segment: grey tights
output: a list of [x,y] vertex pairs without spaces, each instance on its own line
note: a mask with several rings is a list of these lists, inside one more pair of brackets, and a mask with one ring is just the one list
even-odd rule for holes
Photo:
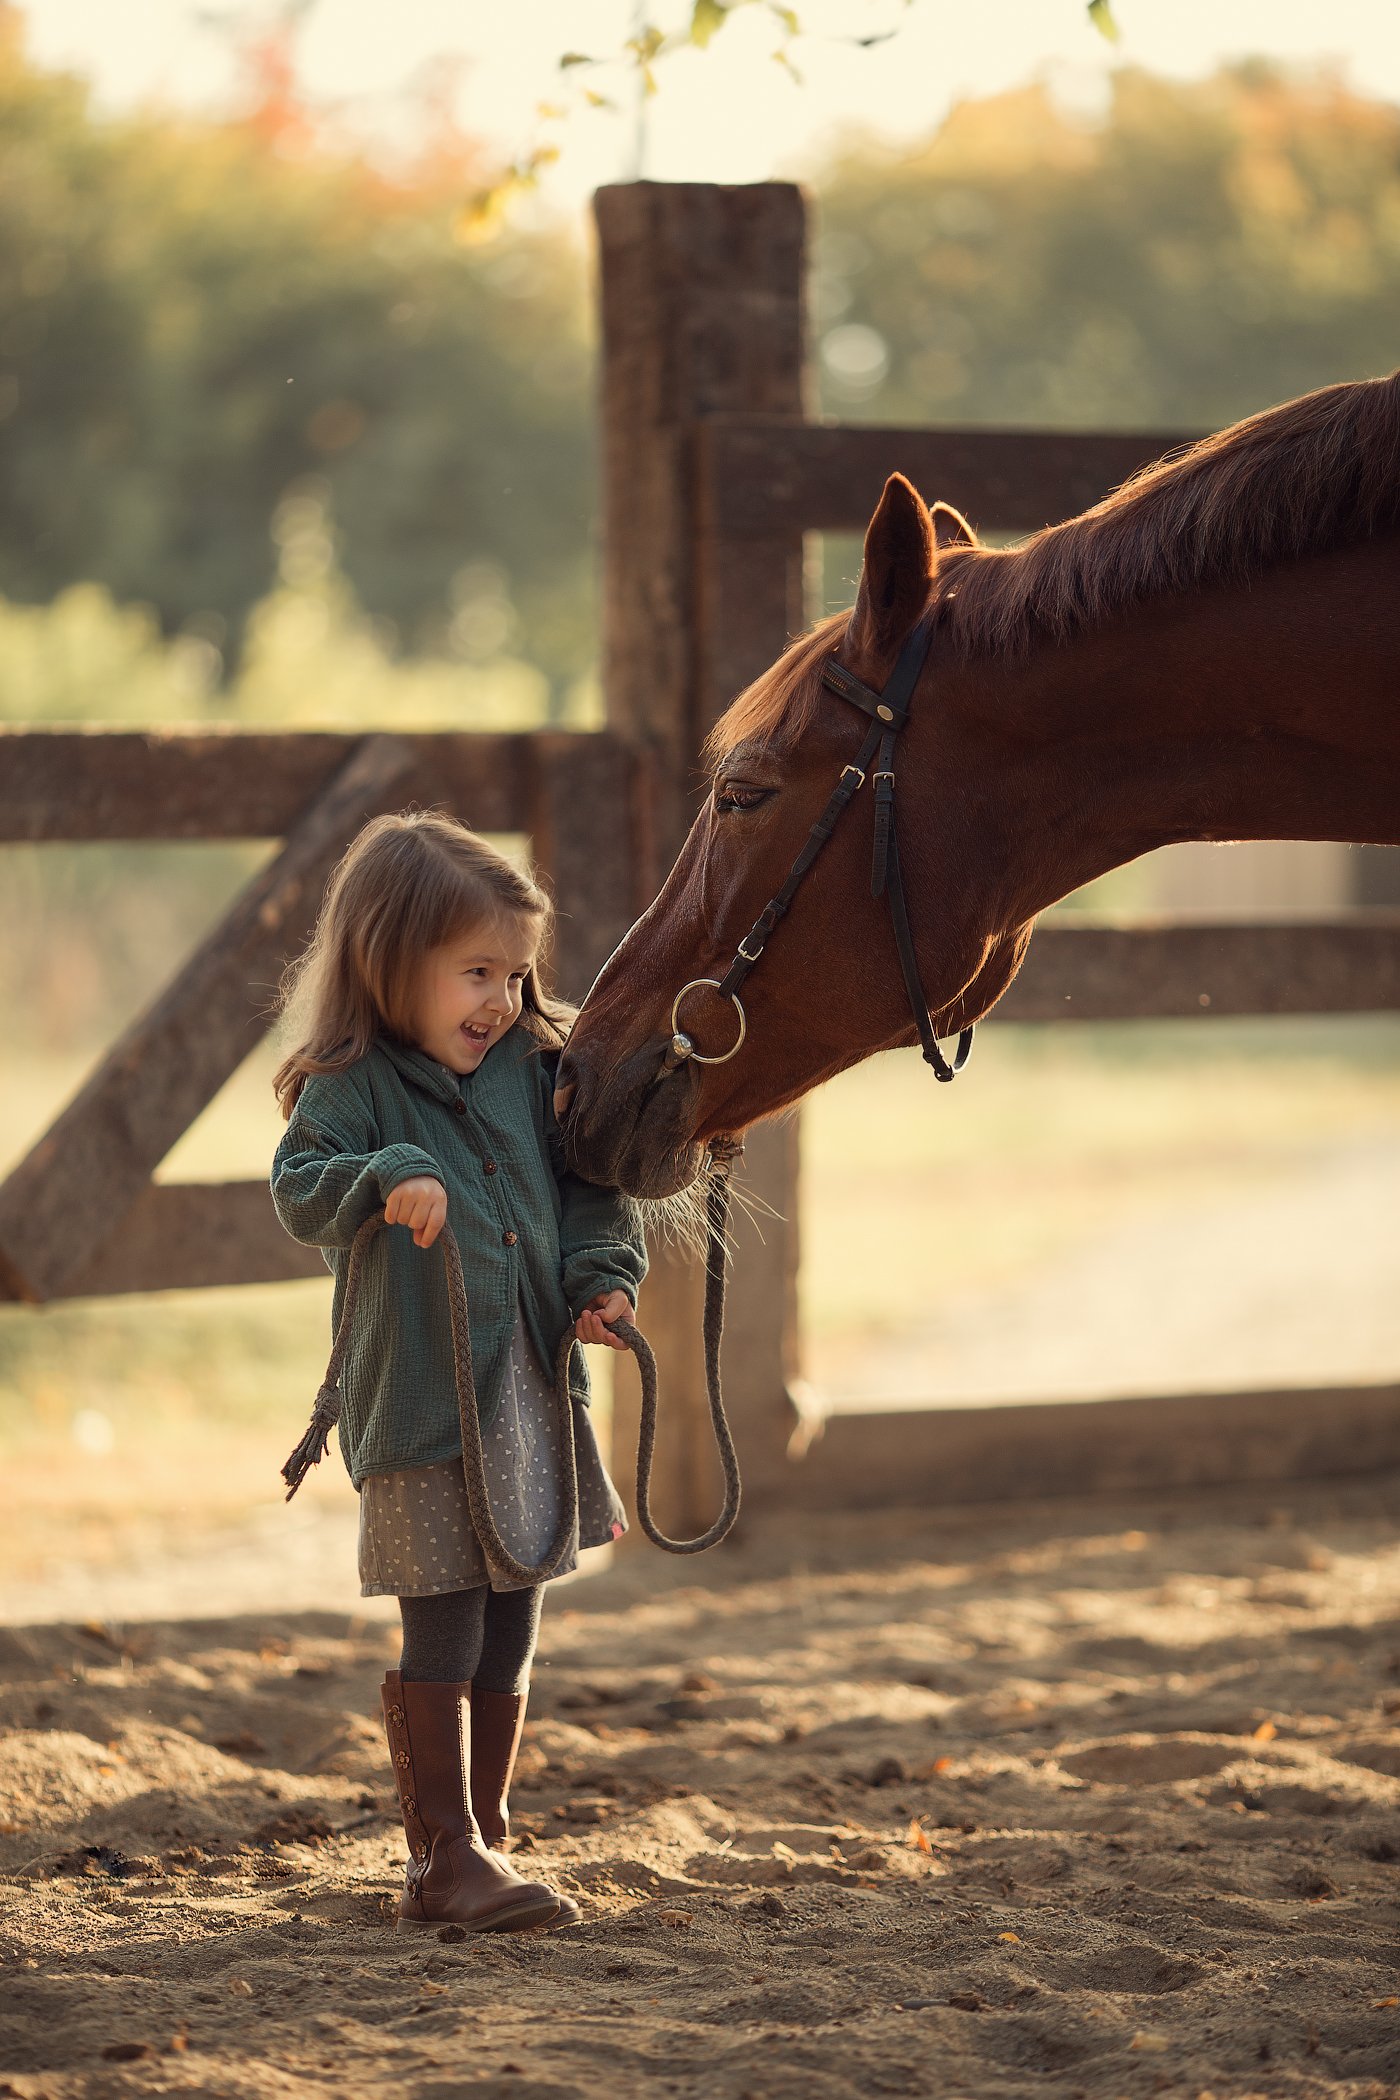
[[483,1585],[440,1595],[398,1598],[404,1627],[400,1671],[406,1681],[476,1683],[485,1691],[518,1695],[527,1689],[543,1600],[543,1584],[520,1590],[496,1592]]

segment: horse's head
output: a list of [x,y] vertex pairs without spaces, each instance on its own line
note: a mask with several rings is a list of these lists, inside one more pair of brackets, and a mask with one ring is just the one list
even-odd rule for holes
[[[859,791],[806,876],[742,993],[748,1031],[736,1057],[666,1065],[675,995],[694,979],[722,979],[740,940],[779,887],[869,726],[863,714],[821,685],[823,668],[835,656],[867,686],[882,689],[907,637],[934,599],[941,546],[976,544],[960,515],[940,503],[931,512],[906,479],[894,476],[870,522],[856,607],[819,624],[734,702],[708,741],[712,789],[659,896],[607,963],[585,1004],[561,1066],[559,1103],[574,1164],[587,1177],[652,1197],[669,1193],[693,1180],[707,1143],[785,1107],[828,1077],[877,1051],[916,1039],[885,900],[871,896],[872,787]],[[940,1033],[951,1032],[985,1011],[1011,978],[1022,945],[980,927],[963,902],[975,847],[965,730],[940,705],[938,636],[899,745],[900,854],[924,982]],[[703,1058],[718,1058],[732,1046],[741,1023],[735,1006],[711,989],[692,989],[678,1018]]]

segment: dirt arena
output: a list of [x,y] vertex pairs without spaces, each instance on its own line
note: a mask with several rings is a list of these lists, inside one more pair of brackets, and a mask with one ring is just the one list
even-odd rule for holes
[[388,1926],[402,1848],[376,1715],[378,1680],[394,1649],[388,1611],[277,1608],[216,1618],[218,1567],[188,1564],[182,1618],[2,1629],[0,2095],[412,2095],[414,2099],[588,2100],[622,2094],[775,2100],[918,2093],[953,2100],[1050,2095],[1379,2100],[1400,2090],[1400,1563],[1395,1481],[800,1523],[764,1518],[698,1565],[639,1549],[553,1597],[515,1807],[527,1859],[579,1897],[586,1922],[564,1934],[399,1940]]

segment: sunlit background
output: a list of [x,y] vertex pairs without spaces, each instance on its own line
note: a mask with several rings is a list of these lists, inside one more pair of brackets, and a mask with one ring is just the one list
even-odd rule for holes
[[[0,9],[0,719],[23,722],[518,726],[597,724],[589,192],[601,181],[801,179],[814,199],[813,407],[844,420],[1199,429],[1400,361],[1400,23],[1390,5],[1116,0],[1112,43],[1075,0],[825,0],[736,7],[701,47],[684,41],[693,5],[284,2],[41,0]],[[951,1101],[900,1058],[828,1088],[804,1118],[803,1287],[809,1377],[845,1405],[1347,1381],[1400,1372],[1397,1033],[1387,1022],[984,1032],[976,1068]],[[0,1603],[193,1548],[211,1529],[261,1556],[276,1478],[325,1360],[326,1291],[300,1286],[0,1313],[0,1450],[20,1514],[0,1542]],[[267,848],[5,848],[0,854],[0,990],[7,1019],[1,1145],[18,1158],[114,1034],[153,996]],[[1281,845],[1160,855],[1099,885],[1098,908],[1330,913],[1400,898],[1391,855]],[[261,1173],[277,1136],[265,1056],[252,1060],[162,1168],[164,1176]],[[858,549],[835,542],[813,566],[829,604],[850,598]],[[350,1507],[347,1485],[326,1467],[296,1525]]]

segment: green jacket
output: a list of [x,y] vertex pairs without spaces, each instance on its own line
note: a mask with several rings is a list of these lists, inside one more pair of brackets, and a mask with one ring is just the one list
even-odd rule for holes
[[[382,1036],[364,1058],[344,1072],[309,1078],[275,1155],[270,1186],[279,1219],[294,1239],[321,1248],[336,1280],[331,1323],[339,1324],[350,1247],[357,1229],[401,1181],[417,1175],[435,1175],[447,1189],[449,1223],[459,1243],[466,1282],[479,1413],[485,1425],[498,1408],[518,1306],[541,1363],[552,1371],[559,1341],[577,1313],[599,1293],[620,1287],[634,1303],[647,1266],[639,1210],[630,1199],[583,1182],[567,1170],[552,1105],[555,1058],[516,1026],[492,1048],[474,1073],[460,1078],[424,1054]],[[419,1250],[406,1227],[390,1227],[371,1241],[364,1261],[355,1325],[345,1353],[339,1431],[342,1454],[357,1488],[367,1474],[444,1461],[461,1451],[442,1245]],[[588,1400],[588,1381],[581,1349],[574,1351],[571,1378],[576,1398]]]

